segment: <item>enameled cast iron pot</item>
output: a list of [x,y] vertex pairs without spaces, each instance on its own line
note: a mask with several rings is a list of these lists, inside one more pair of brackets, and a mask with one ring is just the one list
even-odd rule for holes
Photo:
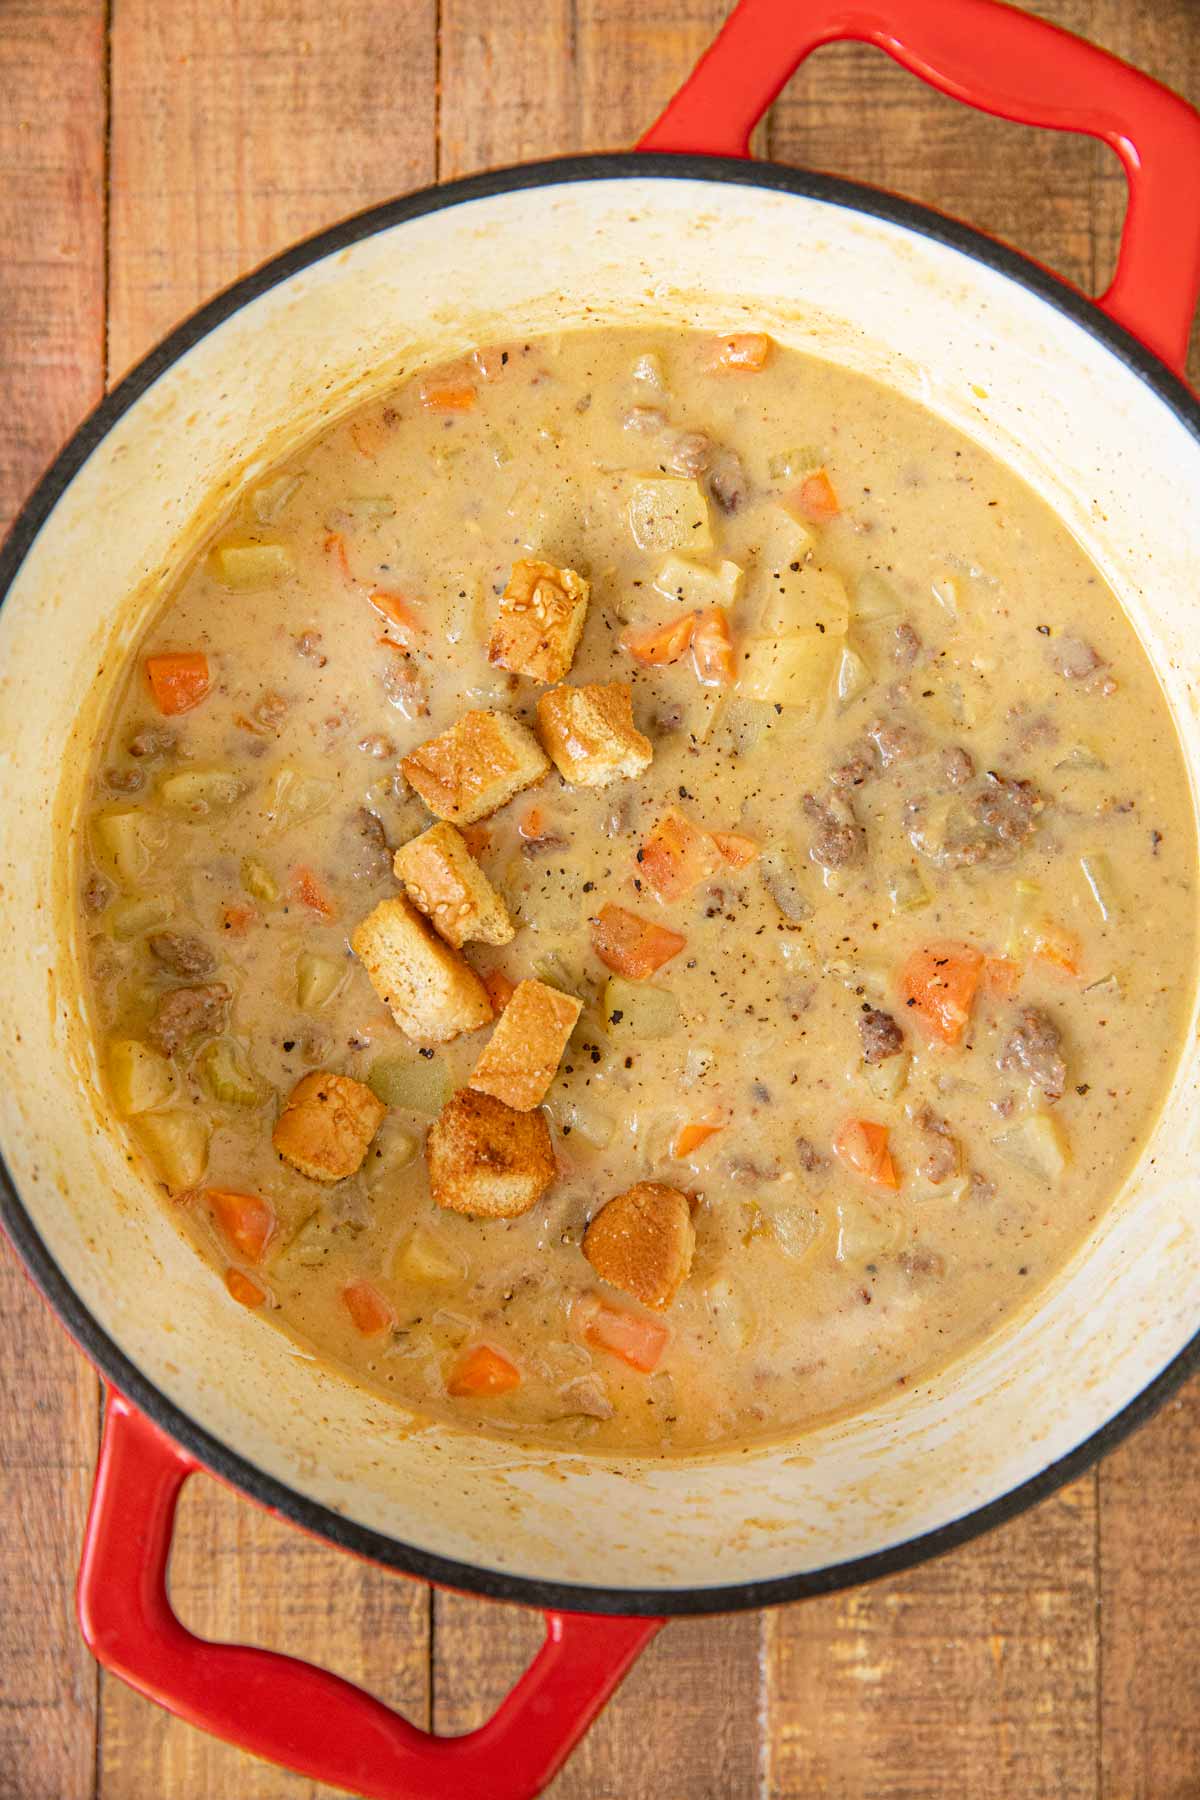
[[[81,1014],[67,893],[80,848],[71,818],[83,763],[122,660],[155,602],[157,584],[206,530],[212,493],[251,481],[277,448],[404,372],[495,338],[608,321],[761,330],[909,393],[1021,472],[1064,518],[1126,606],[1171,700],[1195,789],[1200,768],[1193,588],[1200,559],[1200,409],[1178,378],[1200,278],[1200,117],[1173,94],[1094,48],[991,0],[742,0],[712,51],[634,154],[559,160],[462,181],[373,209],[281,256],[207,305],[130,374],[68,444],[17,522],[0,565],[0,735],[5,769],[0,831],[0,1125],[4,1223],[37,1283],[110,1385],[106,1426],[80,1582],[80,1619],[94,1654],[138,1689],[200,1726],[323,1781],[374,1797],[524,1800],[545,1784],[664,1617],[789,1601],[906,1567],[1011,1515],[1077,1473],[1159,1404],[1200,1356],[1200,1238],[1190,1198],[1200,1171],[1195,1026],[1159,1125],[1117,1203],[1035,1310],[942,1375],[794,1444],[667,1465],[624,1465],[470,1439],[440,1425],[418,1426],[312,1363],[238,1307],[179,1235],[110,1128]],[[164,1577],[178,1490],[201,1467],[330,1541],[411,1575],[548,1609],[547,1645],[489,1725],[459,1740],[432,1739],[343,1681],[290,1657],[195,1639],[171,1613]],[[1003,117],[1097,135],[1122,156],[1131,197],[1115,282],[1098,305],[996,243],[927,210],[850,183],[747,160],[749,132],[804,55],[838,37],[868,40],[944,91]]]

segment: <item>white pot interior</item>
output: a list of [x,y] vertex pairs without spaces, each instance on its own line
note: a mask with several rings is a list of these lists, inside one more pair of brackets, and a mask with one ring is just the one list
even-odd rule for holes
[[5,1154],[35,1227],[85,1306],[150,1382],[206,1430],[287,1486],[368,1527],[438,1556],[553,1582],[648,1589],[763,1581],[860,1557],[941,1526],[1022,1484],[1098,1429],[1152,1381],[1200,1326],[1200,1243],[1191,1193],[1200,1165],[1195,1029],[1156,1133],[1114,1209],[1033,1313],[919,1390],[787,1446],[677,1464],[613,1464],[471,1439],[406,1418],[314,1366],[282,1336],[230,1303],[216,1276],[186,1244],[105,1123],[80,1010],[67,904],[73,798],[99,713],[157,588],[211,519],[214,492],[248,480],[274,450],[400,373],[500,335],[641,319],[727,329],[747,324],[900,388],[1007,461],[1054,504],[1125,604],[1172,702],[1194,785],[1200,768],[1193,587],[1200,556],[1200,447],[1162,401],[1106,347],[1015,281],[893,222],[757,186],[638,175],[502,192],[412,218],[326,256],[239,309],[154,381],[77,473],[42,530],[0,614],[0,727],[7,801],[0,814],[0,932],[7,976],[0,1002],[0,1126]]

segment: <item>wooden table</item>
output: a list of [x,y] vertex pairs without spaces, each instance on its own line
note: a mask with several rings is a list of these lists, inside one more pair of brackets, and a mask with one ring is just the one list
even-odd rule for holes
[[[410,188],[484,167],[561,152],[628,145],[654,116],[719,24],[723,0],[83,0],[0,0],[0,522],[6,521],[84,410],[177,319],[233,277],[317,226]],[[1000,1531],[909,1576],[778,1612],[675,1624],[655,1644],[553,1790],[556,1800],[731,1800],[818,1795],[926,1800],[1189,1800],[1200,1795],[1200,1387],[1194,1384],[1102,1467]],[[72,1586],[97,1439],[98,1384],[5,1252],[0,1255],[0,1800],[313,1800],[329,1791],[254,1762],[180,1724],[96,1671],[72,1622]],[[340,1557],[202,1480],[187,1498],[173,1573],[177,1603],[196,1630],[308,1651],[444,1731],[474,1724],[510,1684],[538,1635],[521,1611],[439,1594]],[[1094,291],[1110,270],[1124,197],[1117,161],[1096,145],[982,119],[921,88],[873,51],[827,49],[785,93],[764,130],[768,154],[895,187],[990,228]],[[1040,9],[1200,100],[1200,11],[1193,0],[1044,0]]]

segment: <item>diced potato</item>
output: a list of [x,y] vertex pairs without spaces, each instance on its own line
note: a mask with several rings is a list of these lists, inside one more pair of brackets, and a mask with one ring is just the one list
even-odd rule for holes
[[790,1202],[770,1205],[763,1210],[773,1238],[785,1255],[796,1261],[804,1260],[824,1232],[824,1224],[820,1213],[812,1206]]
[[168,895],[133,896],[115,901],[108,912],[108,924],[114,936],[123,941],[128,941],[164,924],[172,917],[173,905]]
[[911,865],[891,871],[885,881],[893,911],[898,913],[920,909],[929,904],[932,897],[929,889],[919,869]]
[[660,593],[678,603],[682,609],[704,610],[715,607],[730,608],[736,602],[744,572],[738,563],[723,560],[715,569],[673,554],[665,560],[655,577],[654,586]]
[[139,1119],[139,1131],[162,1179],[170,1189],[177,1191],[194,1187],[202,1180],[207,1166],[210,1131],[207,1121],[199,1112],[172,1111],[160,1114],[149,1114]]
[[636,544],[642,551],[663,553],[671,551],[705,552],[712,548],[712,535],[707,504],[697,481],[681,478],[636,479],[631,489],[628,506],[629,526]]
[[359,495],[349,497],[343,500],[342,505],[350,514],[369,519],[380,519],[395,516],[396,504],[393,498],[383,495]]
[[842,648],[836,676],[836,693],[839,707],[844,709],[870,688],[872,678],[871,673],[864,659],[854,647],[847,643]]
[[244,795],[245,787],[241,779],[230,771],[215,769],[189,769],[165,776],[160,782],[158,790],[160,799],[170,810],[195,819],[203,819],[229,810]]
[[291,765],[283,765],[276,772],[267,797],[266,812],[272,838],[278,838],[318,815],[330,803],[335,791],[335,783]]
[[616,1123],[611,1114],[578,1100],[567,1100],[558,1109],[558,1121],[561,1127],[567,1129],[593,1148],[603,1149],[612,1143],[616,1130]]
[[148,1046],[136,1039],[117,1039],[110,1044],[108,1055],[108,1068],[114,1099],[119,1111],[128,1117],[144,1113],[168,1100],[174,1088],[174,1079],[171,1067],[165,1058]]
[[759,872],[763,884],[782,917],[789,926],[800,926],[812,915],[813,907],[805,892],[797,870],[804,865],[803,859],[793,850],[779,843],[768,847],[759,860]]
[[885,620],[897,617],[903,609],[900,598],[884,578],[874,571],[868,571],[859,580],[856,587],[853,614],[857,620],[869,622]]
[[251,1069],[239,1045],[228,1039],[217,1039],[205,1045],[196,1057],[196,1064],[203,1080],[215,1099],[222,1103],[243,1107],[257,1106],[263,1101],[265,1089]]
[[760,569],[771,569],[790,566],[792,562],[803,562],[815,551],[818,541],[817,533],[809,522],[791,508],[786,499],[781,501],[767,511],[767,528],[764,540],[759,548],[757,561]]
[[291,570],[291,558],[284,545],[277,542],[240,542],[231,540],[216,547],[211,554],[210,565],[215,576],[226,587],[239,590],[247,590],[271,585],[283,579]]
[[349,965],[344,961],[310,952],[301,952],[296,960],[296,1002],[301,1011],[310,1012],[319,1009],[337,992],[349,972]]
[[250,497],[250,506],[254,517],[259,523],[270,524],[280,517],[299,489],[304,478],[302,473],[280,475],[256,488]]
[[389,1114],[384,1120],[370,1149],[363,1167],[363,1172],[368,1190],[372,1195],[394,1191],[394,1179],[412,1165],[421,1151],[421,1141],[416,1132],[404,1125],[395,1114]]
[[255,858],[247,856],[243,861],[241,867],[241,878],[243,887],[249,896],[268,904],[273,903],[279,899],[280,887],[270,872],[262,862]]
[[125,887],[133,888],[139,885],[149,873],[166,845],[167,827],[164,821],[143,809],[134,808],[100,815],[94,822],[93,828],[98,859]]
[[717,1334],[724,1348],[733,1355],[746,1349],[754,1338],[757,1324],[754,1309],[742,1285],[733,1283],[727,1277],[719,1277],[708,1284],[705,1292]]
[[1056,1183],[1062,1178],[1070,1159],[1069,1148],[1064,1131],[1056,1119],[1048,1113],[1036,1113],[1023,1118],[996,1137],[994,1143],[1013,1163],[1047,1183]]
[[367,1079],[369,1087],[385,1105],[431,1114],[439,1113],[452,1092],[452,1082],[444,1064],[437,1058],[396,1058],[379,1058],[371,1067]]
[[605,984],[603,1000],[603,1017],[609,1029],[629,1033],[638,1038],[660,1038],[670,1036],[679,1028],[680,1016],[678,1003],[671,991],[613,976]]
[[861,1071],[864,1083],[875,1099],[887,1102],[894,1101],[904,1089],[910,1072],[911,1056],[909,1052],[901,1052],[874,1064],[864,1064]]
[[828,451],[813,445],[806,445],[771,454],[768,460],[768,474],[772,481],[788,480],[794,482],[823,468],[830,459]]
[[1020,959],[1023,954],[1027,938],[1040,903],[1041,889],[1038,883],[1019,878],[1014,882],[1012,906],[1006,930],[1003,953],[1007,958]]
[[845,638],[849,622],[849,604],[844,583],[836,573],[793,560],[791,564],[772,563],[763,567],[760,579],[766,591],[759,629],[768,637],[777,638],[824,627],[824,635]]
[[779,637],[747,638],[740,652],[738,686],[741,696],[789,707],[803,707],[815,713],[821,710],[829,700],[841,646],[838,637],[812,629]]
[[427,1227],[418,1226],[407,1239],[396,1261],[396,1274],[400,1279],[422,1285],[445,1284],[462,1280],[467,1272],[467,1259],[454,1251],[436,1237]]
[[942,574],[931,583],[931,591],[934,598],[952,620],[957,620],[962,612],[964,595],[963,584],[954,575]]

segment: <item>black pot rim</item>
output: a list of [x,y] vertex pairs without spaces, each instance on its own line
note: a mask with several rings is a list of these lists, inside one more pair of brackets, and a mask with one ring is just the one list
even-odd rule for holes
[[[101,1374],[204,1466],[251,1498],[340,1547],[408,1575],[454,1589],[542,1608],[596,1614],[665,1617],[730,1612],[782,1604],[903,1572],[1014,1517],[1088,1469],[1154,1413],[1200,1365],[1200,1331],[1133,1400],[1074,1449],[1020,1485],[942,1527],[877,1552],[800,1574],[744,1583],[671,1589],[631,1589],[547,1581],[438,1556],[355,1523],[270,1476],[193,1421],[126,1357],[69,1284],[33,1224],[5,1162],[0,1158],[0,1220],[37,1286]],[[98,444],[162,373],[242,306],[316,261],[390,227],[477,199],[580,182],[651,177],[766,189],[811,198],[889,221],[971,257],[1032,292],[1104,345],[1200,441],[1200,408],[1187,386],[1135,337],[1104,314],[1095,302],[1024,256],[973,229],[924,206],[855,182],[765,161],[637,152],[566,157],[492,171],[434,187],[368,209],[302,241],[223,290],[172,330],[85,419],[51,465],[18,515],[0,551],[0,606],[53,507]]]

